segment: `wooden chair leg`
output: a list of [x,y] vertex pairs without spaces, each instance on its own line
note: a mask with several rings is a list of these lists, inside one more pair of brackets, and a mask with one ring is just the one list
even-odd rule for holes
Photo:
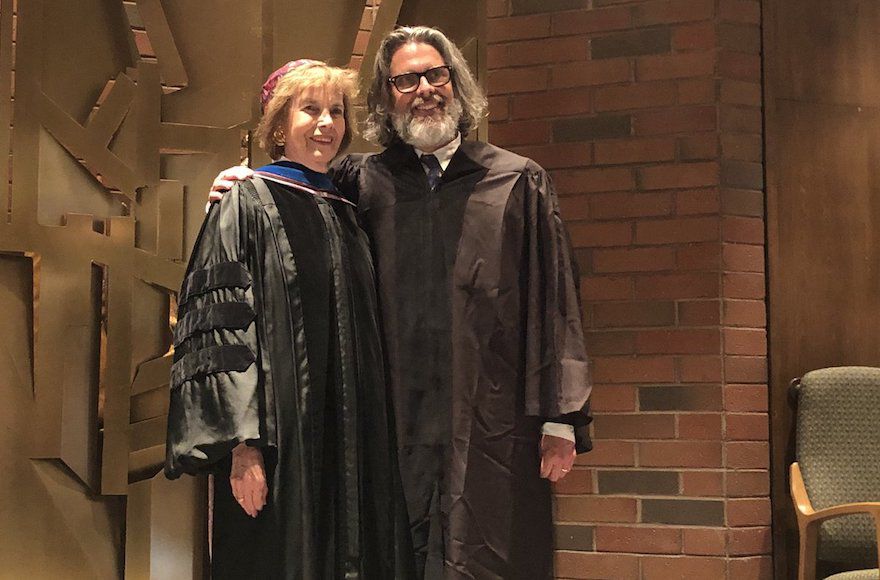
[[803,522],[799,522],[799,535],[800,539],[799,552],[798,580],[816,580],[816,566],[817,548],[818,526]]

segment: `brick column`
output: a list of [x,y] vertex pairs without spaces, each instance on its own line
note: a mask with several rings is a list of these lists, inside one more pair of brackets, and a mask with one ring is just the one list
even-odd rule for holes
[[579,459],[577,469],[556,489],[557,573],[562,578],[707,579],[771,579],[764,278],[764,235],[759,2],[748,0],[487,0],[490,111],[490,141],[533,158],[551,171],[581,267],[586,326],[594,380],[595,451]]

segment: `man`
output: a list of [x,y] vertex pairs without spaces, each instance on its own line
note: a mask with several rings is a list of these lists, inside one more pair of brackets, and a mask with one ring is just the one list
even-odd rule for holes
[[[487,103],[458,48],[436,28],[416,27],[395,29],[383,42],[376,59],[375,76],[369,94],[366,136],[387,147],[380,154],[345,157],[335,168],[334,179],[342,192],[358,198],[359,217],[373,244],[388,373],[396,414],[400,468],[406,495],[419,576],[433,580],[457,578],[538,580],[552,577],[553,532],[549,480],[558,481],[571,469],[575,454],[591,448],[587,433],[589,384],[574,264],[547,173],[534,162],[485,143],[461,140],[481,119]],[[236,172],[220,175],[214,189],[223,189]]]

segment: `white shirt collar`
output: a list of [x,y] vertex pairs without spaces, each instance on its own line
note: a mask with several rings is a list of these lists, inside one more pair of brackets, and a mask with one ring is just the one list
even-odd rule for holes
[[[437,158],[442,170],[446,170],[453,156],[462,142],[461,134],[459,132],[454,139],[444,146],[431,153]],[[427,153],[414,147],[415,152],[419,158]]]

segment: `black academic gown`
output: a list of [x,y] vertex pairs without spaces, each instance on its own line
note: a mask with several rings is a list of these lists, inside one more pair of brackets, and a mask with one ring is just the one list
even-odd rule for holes
[[581,453],[591,447],[587,433],[589,384],[576,276],[568,240],[547,173],[534,162],[489,144],[465,141],[457,150],[434,193],[429,190],[425,173],[412,147],[397,142],[379,155],[347,157],[335,168],[334,179],[341,190],[359,195],[358,209],[362,226],[370,237],[377,266],[379,298],[388,371],[395,404],[400,464],[420,576],[431,579],[504,579],[539,580],[552,577],[553,532],[550,485],[539,477],[540,426],[546,419],[574,425]]
[[[195,246],[180,295],[169,417],[166,474],[173,479],[183,473],[214,472],[212,577],[234,579],[407,579],[412,577],[411,550],[394,449],[393,428],[380,348],[373,269],[368,244],[350,205],[316,196],[307,182],[295,187],[258,179],[238,183],[220,204],[213,204]],[[241,442],[262,448],[269,482],[269,502],[256,519],[249,518],[233,498],[228,480],[232,448]]]

